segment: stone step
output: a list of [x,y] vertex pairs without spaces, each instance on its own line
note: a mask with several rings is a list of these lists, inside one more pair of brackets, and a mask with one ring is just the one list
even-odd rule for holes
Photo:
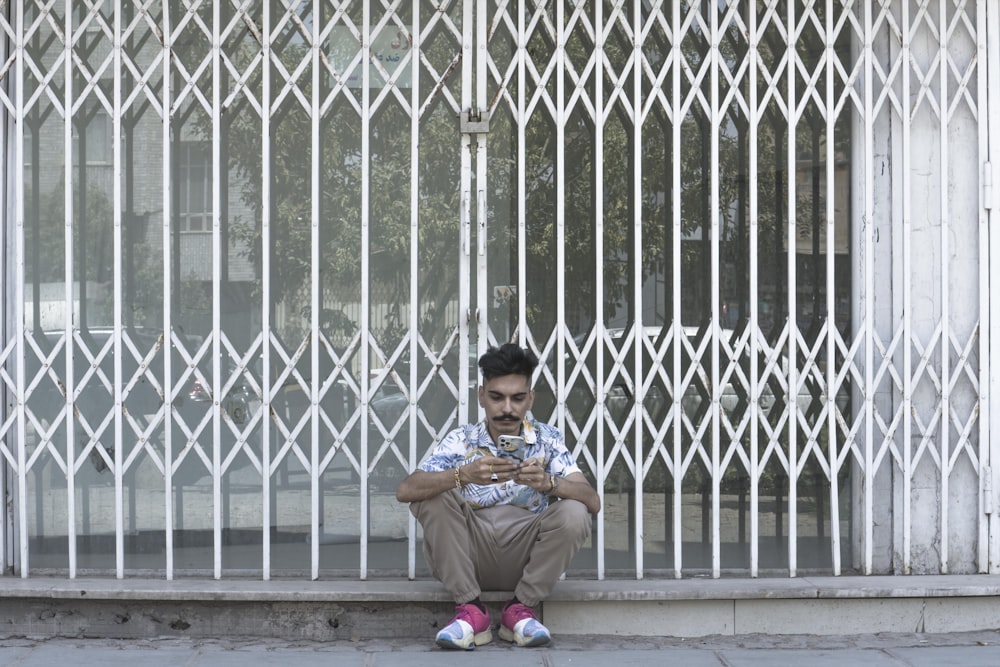
[[[103,578],[8,577],[0,581],[0,636],[98,637],[109,638],[191,637],[200,638],[241,637],[323,640],[431,636],[452,617],[453,603],[438,582],[427,580],[247,580]],[[553,634],[691,637],[764,633],[825,635],[891,632],[958,632],[1000,628],[1000,575],[919,575],[774,578],[759,579],[563,580],[539,611]],[[497,622],[501,604],[511,593],[491,590],[482,596]]]

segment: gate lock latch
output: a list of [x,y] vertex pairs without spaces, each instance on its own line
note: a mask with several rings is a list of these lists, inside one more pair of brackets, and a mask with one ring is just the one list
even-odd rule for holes
[[463,134],[489,134],[489,112],[482,112],[477,109],[471,110],[463,111],[460,115],[460,132]]

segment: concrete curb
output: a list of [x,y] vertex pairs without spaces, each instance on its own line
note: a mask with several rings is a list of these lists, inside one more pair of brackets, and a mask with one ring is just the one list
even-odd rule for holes
[[[0,608],[0,625],[9,636],[105,637],[109,638],[172,637],[249,637],[325,641],[431,636],[453,615],[453,600],[438,582],[429,580],[194,580],[35,577],[4,580]],[[542,619],[554,634],[665,637],[735,636],[756,633],[830,635],[882,632],[968,632],[1000,628],[1000,575],[929,575],[925,576],[815,577],[773,579],[563,580],[541,608]],[[498,619],[500,603],[511,593],[493,590],[481,596]]]

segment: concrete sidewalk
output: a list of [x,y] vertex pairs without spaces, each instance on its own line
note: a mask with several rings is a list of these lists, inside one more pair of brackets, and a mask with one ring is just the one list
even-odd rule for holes
[[270,665],[315,667],[426,667],[465,664],[480,667],[500,666],[587,667],[677,665],[688,667],[794,666],[807,667],[864,665],[870,667],[909,665],[915,667],[995,667],[1000,664],[1000,630],[969,633],[931,634],[926,633],[828,636],[784,635],[754,635],[676,639],[557,636],[550,647],[524,650],[497,640],[472,652],[442,650],[435,647],[430,636],[425,642],[412,639],[328,642],[265,640],[197,640],[181,639],[109,640],[16,638],[0,639],[0,667],[113,667],[120,666],[251,667]]

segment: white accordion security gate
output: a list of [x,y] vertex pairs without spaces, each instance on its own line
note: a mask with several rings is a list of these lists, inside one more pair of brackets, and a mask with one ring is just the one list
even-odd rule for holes
[[489,344],[515,339],[540,353],[535,415],[559,425],[604,499],[604,508],[570,575],[585,577],[991,571],[1000,557],[993,507],[998,486],[991,459],[989,215],[996,215],[989,165],[996,129],[997,9],[991,2],[703,2],[287,0],[0,2],[0,147],[4,156],[0,458],[6,510],[0,548],[4,572],[232,576],[421,575],[418,526],[393,496],[394,485],[453,425],[475,418],[476,356]]

